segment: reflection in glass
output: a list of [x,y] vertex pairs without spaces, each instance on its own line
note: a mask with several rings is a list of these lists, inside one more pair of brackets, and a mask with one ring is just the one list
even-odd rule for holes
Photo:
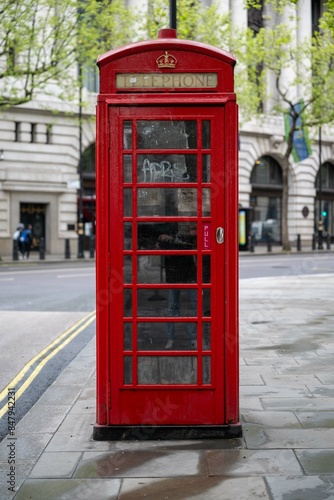
[[138,149],[178,149],[195,148],[197,143],[197,136],[196,121],[192,120],[185,121],[181,120],[145,120],[137,122],[137,139]]
[[202,261],[202,283],[210,283],[211,281],[211,256],[209,255],[204,255]]
[[146,256],[139,256],[137,260],[137,283],[144,283],[149,284],[151,283],[156,284],[165,282],[164,273],[164,256],[155,256],[150,255]]
[[124,121],[123,124],[123,148],[126,149],[131,149],[132,147],[132,122],[130,121]]
[[138,384],[197,384],[197,358],[194,356],[138,356]]
[[125,250],[129,250],[132,249],[132,223],[128,222],[124,223],[124,248]]
[[202,191],[202,215],[205,216],[210,216],[211,214],[211,192],[210,188],[203,188]]
[[132,257],[130,256],[124,256],[124,283],[129,284],[133,283],[132,282]]
[[145,188],[147,187],[137,189],[138,212],[138,216],[197,216],[197,190],[194,188]]
[[138,182],[143,182],[147,183],[154,182],[197,182],[197,155],[190,154],[185,155],[177,154],[143,154],[137,156],[137,178]]
[[173,343],[170,343],[168,349],[181,350],[192,350],[196,349],[196,343],[194,339],[197,335],[197,324],[194,322],[140,322],[138,325],[138,332],[137,336],[138,340],[138,350],[165,350],[169,340],[168,329],[172,325],[174,332],[174,336]]
[[197,224],[193,222],[164,222],[158,223],[148,222],[138,223],[138,249],[143,250],[193,250],[197,249]]
[[132,384],[132,357],[130,356],[124,356],[124,384]]
[[202,155],[202,182],[210,182],[211,166],[211,155]]
[[211,324],[208,322],[203,322],[202,342],[202,346],[203,350],[210,350],[211,348]]
[[158,290],[159,294],[159,299],[156,298],[155,290],[151,289],[138,289],[138,298],[137,313],[139,317],[197,317],[197,310],[196,289],[186,289],[164,288]]
[[210,384],[211,382],[211,357],[209,356],[203,356],[202,361],[202,383],[205,384]]
[[127,217],[131,217],[132,215],[132,189],[130,188],[126,188],[123,190],[124,196],[124,203],[123,201],[124,209],[124,216]]
[[124,323],[123,342],[124,350],[132,351],[132,323]]
[[202,123],[202,148],[204,149],[208,149],[212,146],[210,145],[211,141],[210,126],[211,124],[209,120],[203,120]]
[[124,289],[124,317],[132,317],[132,290],[130,289]]
[[211,303],[210,299],[211,295],[211,290],[207,288],[205,289],[203,289],[203,298],[202,296],[203,303],[203,307],[202,316],[205,317],[210,317],[211,315]]
[[132,182],[132,156],[130,155],[124,155],[123,158],[123,178],[124,182]]

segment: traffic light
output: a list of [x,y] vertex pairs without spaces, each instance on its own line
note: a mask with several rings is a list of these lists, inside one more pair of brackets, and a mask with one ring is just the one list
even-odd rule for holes
[[322,211],[322,216],[325,217],[327,216],[327,211],[325,210]]

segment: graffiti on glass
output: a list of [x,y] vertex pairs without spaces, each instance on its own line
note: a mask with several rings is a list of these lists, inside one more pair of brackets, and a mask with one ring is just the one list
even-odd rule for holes
[[187,172],[187,168],[184,163],[178,162],[172,163],[166,160],[159,162],[151,162],[147,157],[143,163],[142,169],[143,175],[143,182],[157,182],[161,181],[182,182],[189,180],[189,176]]

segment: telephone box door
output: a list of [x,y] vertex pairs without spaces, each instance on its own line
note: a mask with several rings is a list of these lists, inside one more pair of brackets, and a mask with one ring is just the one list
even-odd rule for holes
[[[230,276],[226,266],[226,244],[230,240],[233,246],[236,234],[229,235],[229,202],[226,198],[226,188],[233,188],[233,181],[227,173],[225,148],[230,146],[234,139],[226,140],[226,106],[214,107],[160,106],[150,107],[109,106],[109,206],[110,228],[109,232],[110,264],[115,279],[110,279],[110,399],[108,411],[108,425],[217,425],[237,421],[237,370],[231,325],[237,322],[237,310],[234,318],[226,312],[226,280],[233,286],[237,289],[237,275]],[[235,129],[236,112],[229,111],[229,121]]]

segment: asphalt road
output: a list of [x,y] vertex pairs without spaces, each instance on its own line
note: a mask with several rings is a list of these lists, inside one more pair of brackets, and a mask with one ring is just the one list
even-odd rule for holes
[[239,261],[239,275],[240,279],[274,276],[297,276],[311,274],[319,274],[334,273],[334,253],[325,253],[306,253],[261,255],[243,254],[241,253]]

